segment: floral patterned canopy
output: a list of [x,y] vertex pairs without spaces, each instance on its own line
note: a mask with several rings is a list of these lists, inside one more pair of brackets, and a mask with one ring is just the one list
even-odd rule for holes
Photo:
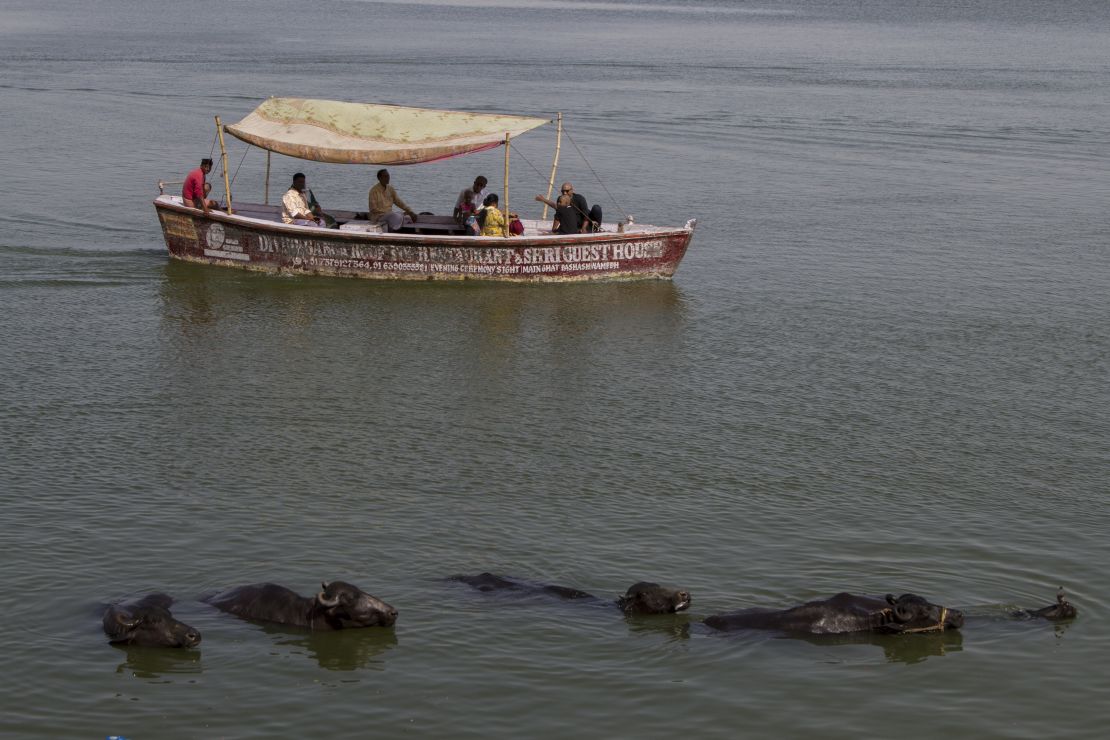
[[292,157],[322,162],[389,165],[401,165],[428,162],[492,148],[504,143],[505,135],[513,137],[546,123],[549,119],[510,115],[485,114],[373,104],[294,98],[270,98],[239,122],[224,127],[227,132],[255,146]]

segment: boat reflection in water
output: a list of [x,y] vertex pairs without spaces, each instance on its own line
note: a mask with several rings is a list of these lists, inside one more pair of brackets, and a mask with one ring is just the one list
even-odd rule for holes
[[350,342],[361,336],[372,343],[393,337],[401,341],[415,337],[437,344],[428,350],[446,351],[441,342],[446,335],[463,342],[475,361],[495,366],[520,352],[525,344],[551,344],[556,358],[562,353],[601,352],[609,342],[640,341],[666,345],[680,334],[688,312],[683,290],[670,281],[568,285],[543,290],[532,286],[467,283],[372,283],[324,278],[280,279],[172,261],[165,266],[161,288],[163,337],[170,346],[203,343],[209,350],[238,341],[233,335],[252,325],[288,342],[302,342],[342,327]]

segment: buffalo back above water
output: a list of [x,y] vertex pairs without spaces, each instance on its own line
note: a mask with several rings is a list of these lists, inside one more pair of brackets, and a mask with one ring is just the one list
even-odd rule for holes
[[555,585],[537,584],[497,575],[487,572],[476,575],[455,575],[448,578],[449,580],[462,582],[482,592],[496,592],[542,593],[569,600],[600,601],[597,597],[574,588]]
[[155,593],[138,599],[109,606],[104,615],[102,624],[111,644],[159,647],[194,647],[200,643],[201,635],[196,629],[175,619],[169,611],[174,599],[165,594]]
[[[669,588],[648,582],[639,582],[628,588],[625,594],[617,598],[615,605],[626,614],[661,614],[678,612],[688,607],[690,603],[689,592]],[[487,592],[502,591],[551,595],[566,600],[584,601],[600,604],[608,603],[586,592],[570,587],[531,583],[485,572],[477,575],[455,575],[448,579],[465,583],[480,591]]]
[[905,594],[897,598],[888,594],[885,599],[841,593],[828,599],[809,602],[786,610],[752,609],[709,617],[704,621],[710,627],[721,630],[764,629],[800,634],[838,634],[855,632],[902,633],[934,631],[961,628],[964,620],[961,612],[931,603],[916,594]]
[[395,623],[398,612],[394,607],[348,583],[340,581],[323,582],[320,592],[311,597],[304,597],[285,587],[271,583],[254,584],[233,588],[205,599],[207,603],[241,618],[323,631],[376,626],[389,627]]

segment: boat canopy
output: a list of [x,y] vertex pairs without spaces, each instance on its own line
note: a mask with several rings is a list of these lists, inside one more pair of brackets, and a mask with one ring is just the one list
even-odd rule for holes
[[224,126],[227,132],[255,146],[292,157],[330,163],[401,165],[428,162],[493,148],[504,143],[505,135],[513,137],[551,121],[544,118],[463,112],[373,104],[297,98],[269,98],[238,123]]

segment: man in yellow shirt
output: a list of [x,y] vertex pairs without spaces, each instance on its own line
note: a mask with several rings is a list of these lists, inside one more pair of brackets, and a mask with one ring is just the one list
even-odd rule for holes
[[378,183],[369,190],[369,219],[371,223],[378,223],[384,225],[388,231],[397,231],[404,224],[404,219],[401,214],[393,211],[394,204],[405,212],[414,223],[416,219],[416,214],[397,194],[394,188],[389,183],[391,178],[387,169],[380,169],[377,174]]

